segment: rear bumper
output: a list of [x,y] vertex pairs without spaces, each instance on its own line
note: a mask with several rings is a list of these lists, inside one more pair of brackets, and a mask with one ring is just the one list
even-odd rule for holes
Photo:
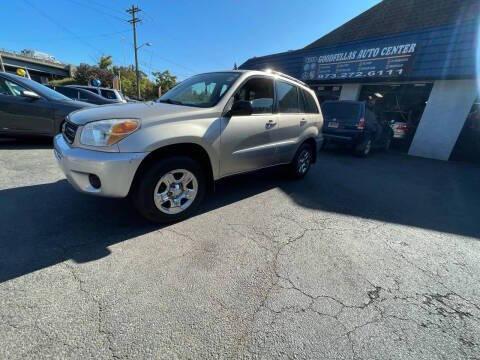
[[[109,197],[127,197],[136,171],[147,153],[111,153],[70,147],[61,134],[54,138],[54,150],[55,156],[60,167],[65,174],[68,181],[78,191],[94,195]],[[89,179],[89,175],[96,175],[100,180],[101,186],[98,188],[93,187]]]
[[336,133],[323,133],[323,135],[324,139],[330,141],[328,142],[343,143],[356,143],[361,142],[364,137],[364,132],[352,131],[344,131],[340,132]]

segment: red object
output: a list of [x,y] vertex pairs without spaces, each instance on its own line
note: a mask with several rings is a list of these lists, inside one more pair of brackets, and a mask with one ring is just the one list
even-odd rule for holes
[[361,130],[365,129],[365,119],[363,118],[361,118],[357,126],[357,129]]

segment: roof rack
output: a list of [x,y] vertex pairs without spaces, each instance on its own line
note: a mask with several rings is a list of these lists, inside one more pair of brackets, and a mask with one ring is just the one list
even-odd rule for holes
[[307,84],[298,79],[275,70],[270,69],[266,69],[263,71],[270,73],[284,77],[288,79],[304,86],[309,87]]

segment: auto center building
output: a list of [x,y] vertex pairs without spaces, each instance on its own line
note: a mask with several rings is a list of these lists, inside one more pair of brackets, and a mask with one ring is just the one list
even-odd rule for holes
[[283,72],[302,80],[315,90],[320,102],[327,100],[358,100],[370,102],[377,116],[391,123],[395,133],[395,143],[397,148],[411,155],[444,160],[453,159],[480,162],[480,106],[478,94],[477,73],[480,69],[480,0],[385,0],[372,8],[302,49],[250,59],[239,67],[245,69],[272,69]]

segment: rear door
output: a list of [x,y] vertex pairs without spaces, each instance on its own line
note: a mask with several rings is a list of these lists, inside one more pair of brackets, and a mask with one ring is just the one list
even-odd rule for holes
[[282,163],[286,163],[291,161],[298,146],[299,138],[303,128],[307,125],[308,121],[306,114],[304,113],[302,96],[298,87],[292,83],[281,80],[276,80],[276,109],[278,114],[279,126],[272,135],[277,146],[277,162]]
[[34,99],[29,97],[23,96],[23,91],[29,90],[12,81],[0,77],[0,131],[10,133],[41,135],[49,135],[53,133],[54,129],[54,110],[51,103],[46,99],[42,98]]

